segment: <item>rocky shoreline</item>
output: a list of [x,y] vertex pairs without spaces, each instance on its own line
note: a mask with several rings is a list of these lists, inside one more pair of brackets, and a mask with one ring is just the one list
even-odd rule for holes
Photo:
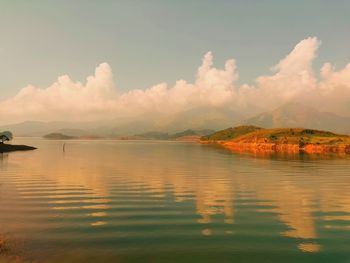
[[338,144],[334,145],[326,144],[306,144],[302,146],[298,144],[291,144],[269,143],[254,143],[227,141],[200,141],[200,143],[205,144],[215,144],[220,145],[228,149],[239,152],[246,151],[251,151],[258,152],[256,151],[267,152],[292,153],[299,153],[314,154],[331,153],[346,154],[350,154],[350,144]]

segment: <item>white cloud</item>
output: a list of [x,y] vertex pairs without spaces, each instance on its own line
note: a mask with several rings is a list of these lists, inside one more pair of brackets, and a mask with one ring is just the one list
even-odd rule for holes
[[136,89],[119,95],[113,81],[113,75],[110,66],[106,63],[101,64],[97,67],[94,75],[88,77],[85,84],[71,80],[68,75],[62,76],[48,88],[42,89],[30,85],[24,88],[15,96],[0,103],[0,122],[13,122],[27,120],[80,120],[78,121],[109,119],[120,117],[137,117],[144,113],[157,114],[172,114],[198,107],[223,107],[242,112],[253,113],[256,109],[263,110],[269,110],[291,100],[303,101],[313,105],[323,105],[325,110],[330,110],[346,115],[350,115],[350,64],[340,71],[336,71],[330,63],[325,63],[321,70],[322,79],[317,81],[312,67],[312,63],[316,56],[320,41],[314,37],[301,40],[288,55],[272,68],[272,75],[258,77],[254,85],[245,84],[239,87],[234,84],[239,77],[234,59],[226,61],[224,69],[213,68],[213,55],[209,51],[203,58],[202,64],[198,69],[195,83],[189,83],[184,80],[179,80],[171,87],[165,83],[158,84],[145,90]]

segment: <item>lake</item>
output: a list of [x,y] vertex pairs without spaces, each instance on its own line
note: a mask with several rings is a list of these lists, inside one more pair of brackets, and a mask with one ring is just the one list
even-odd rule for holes
[[0,155],[0,236],[5,237],[7,248],[4,260],[17,256],[25,262],[253,262],[350,262],[350,160],[344,156],[327,157],[300,155],[287,156],[236,154],[219,147],[194,143],[161,141],[117,141],[107,140],[85,141],[66,141],[65,152],[62,151],[63,142],[31,138],[19,138],[13,142],[37,146],[38,150],[27,152],[17,152]]

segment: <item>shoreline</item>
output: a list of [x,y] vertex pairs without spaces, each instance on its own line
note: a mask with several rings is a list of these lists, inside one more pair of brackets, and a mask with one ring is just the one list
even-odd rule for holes
[[339,144],[335,145],[327,144],[305,144],[302,148],[297,144],[292,144],[270,143],[250,143],[227,141],[200,141],[201,144],[213,144],[219,145],[227,149],[238,152],[265,152],[288,153],[324,154],[330,153],[337,154],[350,154],[350,144]]

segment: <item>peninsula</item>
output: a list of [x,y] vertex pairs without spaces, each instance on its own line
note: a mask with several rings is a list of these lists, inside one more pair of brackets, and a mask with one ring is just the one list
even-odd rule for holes
[[264,151],[287,152],[295,153],[300,152],[311,154],[318,153],[333,153],[350,154],[350,136],[346,135],[341,135],[326,131],[300,128],[283,128],[265,129],[258,127],[249,125],[245,125],[226,129],[201,138],[200,142],[204,144],[218,144],[234,151]]
[[23,151],[34,150],[38,148],[36,148],[31,146],[23,145],[14,145],[2,143],[0,143],[0,153],[4,153],[16,151]]

